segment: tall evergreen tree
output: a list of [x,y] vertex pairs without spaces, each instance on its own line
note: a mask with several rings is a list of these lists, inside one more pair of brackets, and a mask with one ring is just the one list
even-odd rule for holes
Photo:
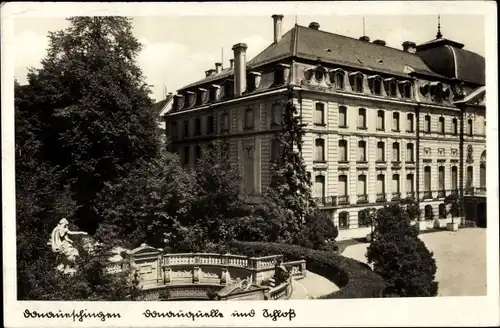
[[69,183],[78,207],[75,217],[80,228],[93,233],[102,219],[94,209],[94,199],[106,183],[116,181],[133,166],[137,160],[146,160],[156,157],[158,152],[158,141],[154,114],[151,109],[152,105],[142,73],[134,61],[142,46],[132,34],[131,19],[122,17],[69,17],[70,26],[65,30],[50,34],[50,44],[47,55],[43,60],[41,69],[31,71],[27,78],[33,93],[32,110],[39,111],[38,117],[37,138],[41,143],[40,154],[43,161],[61,169],[61,178]]
[[298,229],[305,219],[310,211],[316,208],[311,191],[311,180],[309,175],[306,170],[306,165],[303,159],[302,154],[303,138],[305,134],[304,128],[307,124],[303,124],[294,104],[294,90],[290,86],[288,99],[284,107],[282,127],[278,135],[278,139],[280,143],[280,155],[277,161],[272,164],[273,178],[270,187],[269,198],[276,202],[282,207],[287,209],[295,216]]

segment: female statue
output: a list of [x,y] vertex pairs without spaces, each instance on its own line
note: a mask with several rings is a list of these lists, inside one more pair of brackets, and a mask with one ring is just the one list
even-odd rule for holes
[[69,235],[87,235],[87,232],[73,231],[68,230],[69,221],[65,218],[62,218],[59,223],[53,230],[51,236],[51,244],[53,252],[61,253],[66,256],[69,261],[74,261],[75,257],[79,255],[78,251],[73,245],[73,241],[69,237]]

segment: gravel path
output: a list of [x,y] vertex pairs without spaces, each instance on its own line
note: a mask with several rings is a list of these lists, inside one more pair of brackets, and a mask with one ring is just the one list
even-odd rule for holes
[[[486,295],[487,291],[486,286],[486,230],[481,228],[465,228],[455,232],[450,232],[446,231],[423,234],[419,236],[425,243],[429,250],[433,252],[437,267],[436,279],[439,283],[439,287],[438,296],[477,296]],[[342,256],[353,258],[359,261],[366,262],[366,249],[369,244],[365,243],[356,245],[348,246],[343,253]]]
[[298,280],[292,280],[293,291],[289,299],[307,299],[316,298],[339,290],[339,288],[333,283],[324,277],[309,271],[307,271],[307,275],[305,278]]

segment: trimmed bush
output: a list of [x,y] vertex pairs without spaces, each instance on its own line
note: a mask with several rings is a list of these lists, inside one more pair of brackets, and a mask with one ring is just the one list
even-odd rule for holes
[[376,298],[382,297],[382,293],[385,288],[385,284],[382,278],[373,272],[368,265],[349,258],[344,257],[331,252],[315,250],[293,245],[274,243],[250,242],[234,241],[228,244],[232,254],[244,254],[248,256],[261,256],[277,254],[282,254],[285,261],[299,260],[303,259],[306,260],[308,270],[323,276],[337,285],[340,289],[339,291],[320,297],[322,299]]

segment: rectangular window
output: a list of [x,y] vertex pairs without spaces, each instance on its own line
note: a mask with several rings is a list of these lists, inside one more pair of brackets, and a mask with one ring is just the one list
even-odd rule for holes
[[348,161],[347,140],[339,140],[339,162],[343,162]]
[[428,166],[427,165],[424,169],[424,191],[428,191],[427,192],[431,191],[431,168]]
[[325,105],[322,103],[316,103],[315,107],[315,124],[318,125],[324,125],[325,123],[325,113],[324,109]]
[[222,124],[221,129],[222,127],[222,132],[229,132],[229,114],[227,113],[223,113],[222,116]]
[[214,117],[215,116],[211,115],[207,117],[207,134],[213,134],[214,130]]
[[335,84],[336,89],[344,89],[344,73],[340,72],[338,72],[334,74]]
[[458,171],[456,166],[453,166],[451,170],[451,187],[453,191],[458,190]]
[[347,127],[347,108],[344,106],[340,106],[339,109],[339,127]]
[[440,117],[439,120],[439,133],[444,134],[445,132],[445,121],[444,117]]
[[466,187],[472,187],[473,185],[473,167],[468,165],[467,170]]
[[384,142],[378,142],[377,145],[377,161],[385,161],[385,146]]
[[345,175],[341,175],[339,176],[338,195],[341,196],[345,196],[348,194],[347,185],[347,176]]
[[362,93],[363,91],[363,75],[361,74],[359,74],[355,76],[354,81],[354,91],[357,92]]
[[467,122],[467,131],[468,135],[472,136],[473,134],[473,123],[472,119],[469,119]]
[[359,175],[358,178],[357,194],[360,195],[366,195],[366,175]]
[[406,191],[409,192],[414,192],[414,175],[412,174],[408,174],[407,176],[406,187]]
[[281,124],[283,120],[282,114],[283,106],[280,104],[273,104],[272,107],[272,111],[271,115],[272,117],[271,124],[274,125]]
[[201,135],[201,120],[198,116],[197,119],[196,117],[194,121],[195,129],[195,136],[197,136]]
[[407,114],[407,132],[414,132],[414,118],[413,114]]
[[392,185],[392,192],[400,193],[400,179],[399,174],[393,174],[392,179],[393,184]]
[[431,119],[430,115],[426,115],[424,119],[424,132],[429,133],[430,133],[431,127]]
[[439,177],[439,183],[438,181],[439,187],[439,191],[444,191],[445,189],[445,168],[442,166],[440,166],[438,171]]
[[187,120],[184,121],[184,126],[183,137],[189,137],[189,121]]
[[385,193],[385,177],[383,174],[379,174],[378,176],[377,174],[376,189],[377,194],[381,194]]
[[314,192],[315,199],[316,198],[324,198],[325,196],[325,178],[323,175],[319,175],[315,177]]
[[455,136],[456,135],[458,134],[458,122],[456,118],[453,118],[452,123],[452,132]]
[[377,113],[377,130],[385,130],[385,124],[384,111],[380,110]]
[[362,129],[366,129],[366,110],[365,108],[361,108],[359,109],[358,120],[358,128]]
[[412,143],[408,143],[407,146],[407,154],[406,161],[409,162],[414,162],[414,156],[413,145]]
[[324,151],[325,143],[324,139],[320,138],[317,138],[315,141],[315,161],[324,162],[325,160],[325,153]]
[[400,131],[400,130],[399,113],[395,112],[394,114],[393,112],[393,131]]
[[392,160],[398,162],[400,161],[400,150],[399,143],[395,142],[397,143],[393,143],[393,156]]
[[245,129],[253,129],[254,125],[254,112],[252,108],[250,107],[245,110]]
[[272,161],[276,161],[278,160],[280,155],[280,151],[281,147],[280,146],[280,142],[278,139],[274,138],[271,142],[271,159]]
[[362,162],[366,161],[366,142],[364,141],[359,141],[358,144],[358,161]]

